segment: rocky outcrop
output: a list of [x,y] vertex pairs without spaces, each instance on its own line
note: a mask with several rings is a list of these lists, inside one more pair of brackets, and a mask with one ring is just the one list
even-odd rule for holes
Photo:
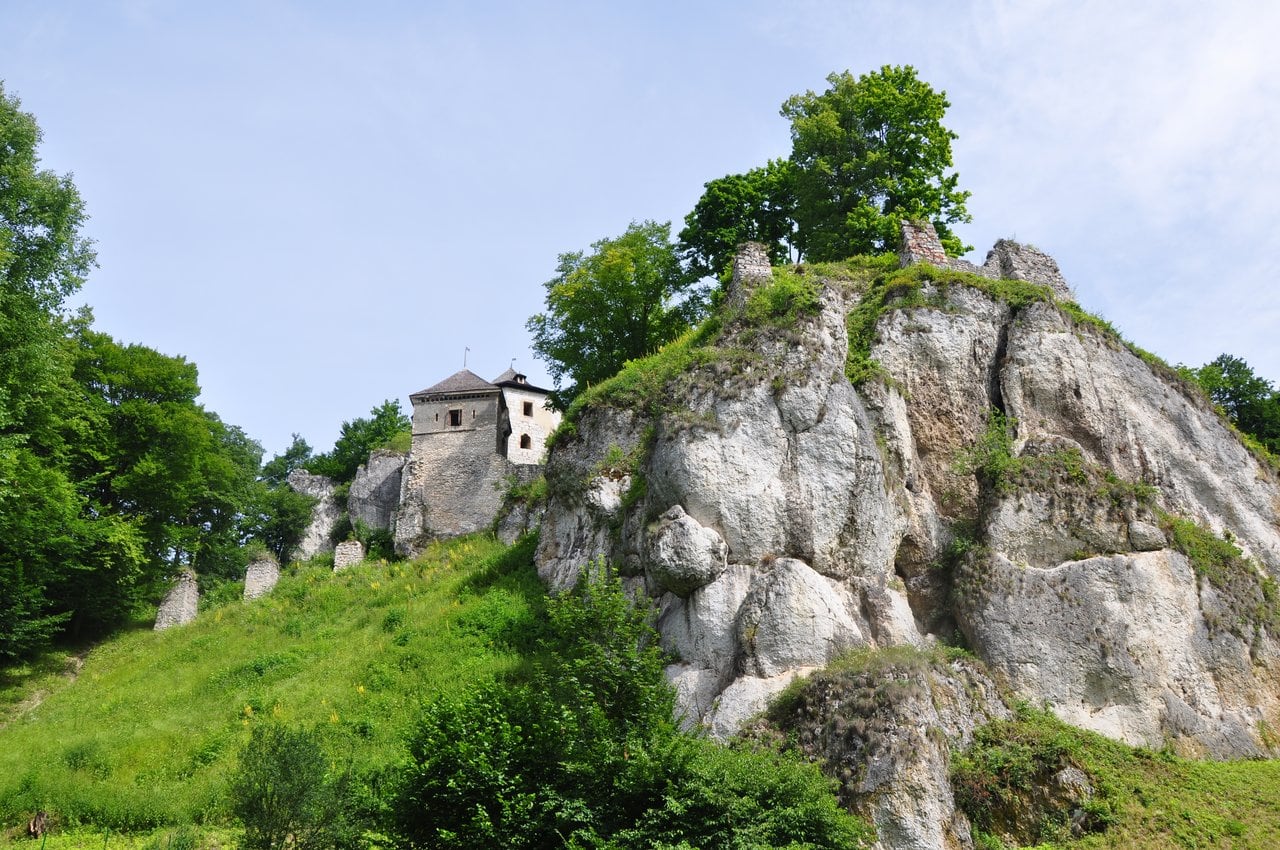
[[780,737],[798,747],[810,759],[821,762],[839,781],[838,795],[842,803],[874,824],[881,848],[943,848],[953,850],[973,847],[969,821],[957,807],[950,785],[951,753],[969,747],[976,727],[1011,716],[993,680],[973,661],[936,652],[892,650],[881,653],[864,653],[843,661],[838,668],[817,674],[748,729],[748,735],[762,739]]
[[371,529],[380,530],[391,530],[399,507],[402,471],[407,459],[406,455],[381,448],[372,452],[365,463],[359,467],[348,491],[347,510],[352,523],[361,523]]
[[179,575],[176,583],[166,594],[159,606],[154,626],[155,632],[189,623],[197,617],[199,603],[199,591],[197,578],[194,572],[184,569]]
[[[689,370],[669,376],[661,399],[598,404],[580,413],[574,437],[554,446],[547,469],[550,497],[538,554],[539,573],[553,589],[570,585],[584,564],[603,558],[654,598],[685,720],[729,736],[791,680],[846,651],[965,640],[1004,687],[1074,723],[1132,743],[1218,756],[1266,753],[1265,728],[1280,725],[1272,597],[1263,580],[1280,576],[1280,483],[1276,471],[1253,457],[1200,394],[1122,343],[1107,327],[1058,302],[1068,291],[1052,259],[1024,246],[1001,243],[979,276],[948,269],[893,272],[871,266],[814,282],[819,308],[791,324],[747,319],[754,291],[774,284],[756,271],[732,283],[718,337]],[[1234,542],[1243,552],[1227,578],[1192,563],[1169,531],[1179,521]],[[876,376],[854,387],[845,376],[851,321],[868,321],[855,356]],[[941,821],[932,839],[893,846],[947,846]]]
[[247,601],[258,598],[270,593],[278,582],[280,575],[280,568],[275,558],[269,555],[263,555],[250,562],[247,566],[244,581],[243,599]]
[[317,500],[312,509],[311,519],[301,539],[292,553],[292,557],[299,560],[305,560],[320,554],[333,551],[332,533],[342,518],[343,509],[335,497],[335,483],[327,477],[313,474],[301,469],[294,469],[287,478],[288,486],[295,491],[312,497]]

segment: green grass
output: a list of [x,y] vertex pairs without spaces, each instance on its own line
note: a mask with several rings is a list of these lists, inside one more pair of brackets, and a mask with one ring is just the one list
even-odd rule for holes
[[[1125,745],[1063,724],[1046,712],[1022,706],[1012,721],[992,723],[978,731],[972,748],[954,758],[952,779],[958,802],[974,824],[980,848],[1002,847],[997,835],[1009,835],[1009,811],[1022,811],[1022,841],[1039,842],[1042,848],[1153,850],[1171,848],[1271,848],[1280,846],[1280,761],[1194,761]],[[1082,807],[1086,834],[1072,839],[1068,825],[1070,812],[1028,805],[1033,787],[1067,765],[1088,773],[1096,795]]]
[[[322,729],[334,752],[348,754],[358,769],[374,769],[396,761],[422,699],[514,670],[544,594],[531,565],[531,541],[509,550],[490,538],[476,537],[435,545],[414,563],[372,563],[336,574],[321,566],[303,566],[282,578],[272,595],[249,603],[236,601],[203,613],[193,624],[159,633],[137,627],[90,651],[75,683],[62,676],[58,658],[42,669],[12,676],[4,692],[8,724],[0,730],[0,826],[24,823],[37,809],[50,812],[61,830],[92,824],[95,829],[138,830],[189,823],[226,823],[226,781],[254,724],[274,720]],[[22,702],[39,689],[48,692],[37,706]]]

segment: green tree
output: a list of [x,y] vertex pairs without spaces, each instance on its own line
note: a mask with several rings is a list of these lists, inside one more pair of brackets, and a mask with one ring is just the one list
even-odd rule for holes
[[706,291],[681,269],[675,247],[670,240],[670,224],[647,221],[631,224],[621,236],[595,242],[590,253],[578,252],[560,254],[556,276],[546,283],[546,309],[527,320],[536,356],[546,362],[557,387],[552,402],[563,408],[582,389],[613,376],[629,360],[650,354],[688,328],[705,311]]
[[1255,373],[1243,359],[1226,354],[1222,354],[1209,363],[1191,371],[1192,376],[1200,383],[1215,404],[1222,408],[1232,423],[1241,431],[1255,438],[1272,453],[1280,453],[1280,394],[1271,382]]
[[387,400],[371,410],[370,417],[353,419],[342,424],[339,436],[332,451],[313,457],[304,466],[313,473],[327,476],[340,483],[350,481],[355,477],[358,467],[366,462],[371,451],[384,446],[398,434],[408,430],[411,424],[408,416],[402,413],[398,401]]
[[528,682],[507,685],[487,684],[461,695],[447,696],[429,705],[409,745],[409,755],[392,804],[394,833],[406,846],[426,848],[531,848],[774,847],[851,848],[867,835],[855,818],[840,810],[828,783],[813,767],[770,753],[734,752],[679,732],[673,722],[674,695],[663,674],[664,659],[649,621],[652,611],[630,604],[618,580],[596,567],[570,592],[550,600],[545,635],[536,648],[534,670]]
[[819,95],[811,91],[790,97],[782,106],[782,115],[791,121],[792,155],[797,225],[808,259],[820,262],[893,249],[899,237],[899,222],[904,218],[931,220],[949,253],[957,254],[966,249],[948,225],[970,220],[965,205],[969,193],[957,189],[957,175],[947,173],[952,167],[951,141],[957,137],[941,123],[949,104],[943,92],[936,92],[909,66],[884,66],[878,71],[855,78],[848,71],[828,75],[829,88]]
[[67,444],[64,418],[73,412],[74,390],[64,335],[67,320],[62,311],[65,298],[77,290],[95,259],[90,242],[78,233],[84,218],[84,205],[69,176],[60,176],[39,167],[37,151],[42,135],[35,120],[0,84],[0,589],[0,660],[16,658],[41,648],[70,616],[54,608],[50,589],[63,575],[91,571],[96,564],[85,539],[76,535],[77,526],[92,519],[83,515],[85,503],[65,470]]
[[254,727],[248,743],[241,752],[239,764],[230,784],[232,811],[245,827],[244,846],[252,850],[316,850],[359,846],[360,831],[352,819],[350,771],[332,770],[319,734],[313,730],[293,729],[270,723]]
[[289,448],[264,463],[258,477],[262,481],[271,486],[275,487],[284,485],[287,481],[288,475],[296,469],[305,467],[312,457],[312,450],[308,443],[298,434],[294,432]]
[[685,219],[685,226],[678,236],[678,248],[688,271],[696,277],[718,277],[728,269],[739,245],[746,241],[757,241],[767,246],[772,262],[776,265],[800,258],[802,245],[797,241],[792,166],[788,160],[778,159],[767,163],[765,167],[752,169],[745,174],[733,174],[705,183],[704,192],[692,211]]

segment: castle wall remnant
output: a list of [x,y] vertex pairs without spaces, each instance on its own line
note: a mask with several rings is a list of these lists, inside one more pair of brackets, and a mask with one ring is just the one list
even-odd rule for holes
[[1056,299],[1074,302],[1075,297],[1053,258],[1033,247],[1005,239],[998,240],[989,252],[983,265],[977,266],[964,260],[947,256],[932,223],[926,220],[914,221],[904,219],[901,223],[901,239],[898,253],[901,268],[923,262],[942,268],[970,273],[993,279],[1020,280],[1050,287]]
[[248,601],[269,594],[279,580],[280,572],[279,566],[274,557],[267,554],[254,560],[247,567],[244,581],[243,600]]
[[360,564],[365,558],[365,552],[363,544],[357,540],[347,540],[336,545],[334,553],[334,572]]
[[196,574],[189,570],[184,570],[179,574],[177,583],[170,589],[159,606],[153,630],[158,631],[188,623],[194,620],[198,614],[199,592]]
[[732,309],[744,309],[752,291],[761,284],[771,281],[773,276],[770,259],[765,246],[757,242],[745,242],[738,246],[738,251],[733,260],[732,275],[725,298]]

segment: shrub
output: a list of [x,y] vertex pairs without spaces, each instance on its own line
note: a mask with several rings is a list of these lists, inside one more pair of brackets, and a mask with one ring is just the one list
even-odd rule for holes
[[255,727],[247,745],[241,753],[238,769],[232,779],[230,790],[233,813],[245,827],[244,846],[250,850],[274,850],[288,846],[293,850],[357,846],[359,832],[353,826],[349,805],[350,775],[348,771],[337,773],[328,770],[329,761],[318,734],[314,730],[290,729],[274,723]]

